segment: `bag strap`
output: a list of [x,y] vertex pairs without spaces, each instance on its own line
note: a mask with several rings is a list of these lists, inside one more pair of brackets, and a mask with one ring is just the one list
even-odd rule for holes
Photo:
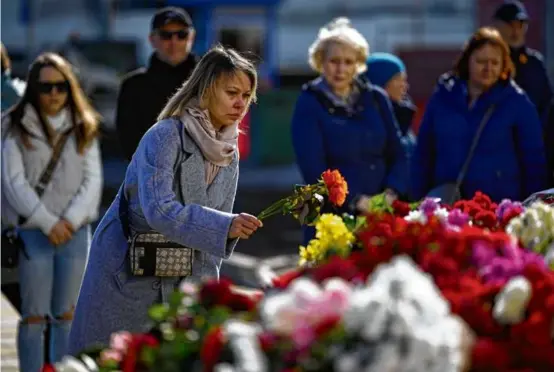
[[[129,210],[128,201],[125,194],[125,179],[123,182],[118,192],[120,198],[119,203],[118,213],[124,236],[128,241],[131,236],[130,223],[128,213]],[[176,162],[174,166],[174,177],[176,177],[179,184],[180,174],[178,174],[180,164],[184,161],[182,155],[178,155]],[[177,120],[179,125],[179,136],[181,144],[183,143],[184,127],[181,122],[179,118],[175,117],[173,119]],[[182,154],[182,151],[180,147],[180,153],[178,154]]]
[[[36,186],[35,185],[34,189],[40,199],[52,178],[53,174],[61,156],[61,154],[70,135],[73,131],[73,128],[63,133],[54,146],[51,157],[47,165],[43,171]],[[19,225],[26,223],[27,218],[21,217],[19,219]]]
[[456,180],[456,185],[459,190],[469,169],[469,167],[477,147],[481,136],[487,123],[492,115],[495,109],[496,105],[492,104],[489,108],[482,119],[476,132],[473,139],[469,152],[465,161]]

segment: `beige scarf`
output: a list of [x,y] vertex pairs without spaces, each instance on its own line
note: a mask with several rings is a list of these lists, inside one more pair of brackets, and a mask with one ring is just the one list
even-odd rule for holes
[[203,110],[194,103],[190,103],[184,110],[181,119],[187,132],[195,142],[200,149],[205,159],[205,167],[206,181],[207,185],[211,184],[217,175],[220,168],[227,166],[232,162],[234,154],[237,150],[238,133],[238,123],[228,126],[222,127],[218,132],[210,121],[208,110]]

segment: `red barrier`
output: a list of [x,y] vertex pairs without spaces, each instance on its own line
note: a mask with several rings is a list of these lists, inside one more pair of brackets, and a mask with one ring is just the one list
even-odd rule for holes
[[238,140],[238,146],[240,158],[242,160],[247,160],[250,154],[251,147],[250,126],[250,120],[251,116],[249,111],[245,116],[241,122],[240,121],[239,128],[240,132]]

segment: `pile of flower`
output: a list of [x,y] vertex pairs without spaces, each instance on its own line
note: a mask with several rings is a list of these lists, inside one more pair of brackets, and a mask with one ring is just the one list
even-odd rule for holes
[[[365,214],[361,216],[318,214],[308,222],[315,224],[316,237],[300,250],[300,265],[277,278],[263,296],[250,296],[234,291],[230,281],[206,282],[196,289],[184,284],[168,303],[153,306],[149,314],[154,323],[151,331],[144,334],[118,333],[106,349],[86,352],[77,359],[69,358],[55,367],[57,371],[89,371],[171,371],[184,370],[196,372],[246,371],[259,372],[441,371],[532,371],[554,371],[554,272],[548,265],[550,255],[554,257],[554,207],[538,201],[527,208],[519,202],[503,201],[497,205],[481,192],[469,200],[462,200],[449,207],[431,199],[416,203],[390,202],[382,195],[369,199]],[[345,195],[346,185],[339,173],[325,172],[318,189],[295,205],[302,207],[320,192],[337,202],[337,195]],[[333,183],[342,192],[331,193]],[[296,217],[292,209],[284,210]]]

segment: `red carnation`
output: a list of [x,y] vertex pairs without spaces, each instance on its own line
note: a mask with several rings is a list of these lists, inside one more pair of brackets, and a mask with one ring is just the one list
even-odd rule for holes
[[497,220],[495,213],[489,210],[482,210],[478,212],[477,212],[473,220],[476,225],[485,228],[492,229],[496,226]]
[[338,170],[326,170],[322,175],[323,181],[327,189],[329,197],[329,201],[333,204],[339,207],[343,205],[346,199],[346,195],[348,194],[348,188],[347,184],[345,180]]
[[480,191],[477,191],[472,199],[472,201],[476,203],[482,208],[486,210],[497,209],[495,208],[491,208],[493,207],[493,203],[488,195],[487,195]]
[[411,209],[409,204],[401,201],[397,199],[393,201],[392,206],[395,215],[402,217],[406,216],[410,213]]

